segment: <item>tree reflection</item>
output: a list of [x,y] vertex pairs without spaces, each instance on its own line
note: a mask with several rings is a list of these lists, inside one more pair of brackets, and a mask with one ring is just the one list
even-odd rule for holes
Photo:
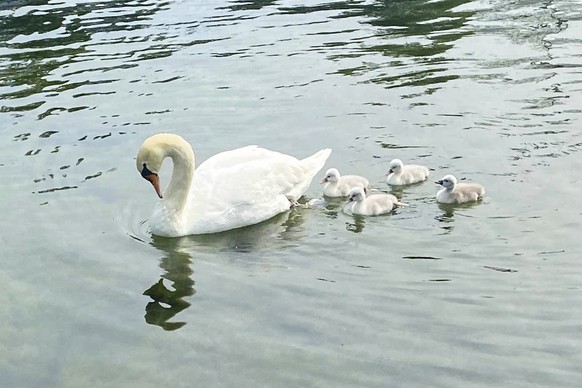
[[[99,82],[112,82],[112,80],[86,81],[79,83],[70,82],[68,78],[57,79],[51,75],[56,69],[69,67],[79,62],[94,60],[100,56],[96,52],[99,41],[93,41],[94,34],[126,30],[128,36],[117,38],[121,42],[132,39],[136,35],[133,31],[152,26],[150,20],[154,14],[167,6],[168,2],[161,1],[137,0],[130,3],[120,0],[80,3],[67,3],[51,4],[47,1],[39,0],[25,6],[20,2],[1,2],[0,9],[5,11],[0,17],[0,49],[4,50],[0,58],[6,62],[0,68],[0,86],[10,86],[9,92],[0,94],[0,98],[14,100],[49,92],[59,92],[77,88],[82,85]],[[37,101],[17,106],[3,106],[1,112],[34,110],[46,102],[38,99]],[[134,53],[114,53],[109,55],[110,59],[130,57]],[[135,64],[124,63],[115,65],[121,68],[138,66]],[[138,36],[142,39],[150,39],[145,33]],[[91,70],[109,70],[113,67],[109,66],[102,69],[96,68]],[[164,37],[156,37],[160,40]]]
[[[473,33],[472,29],[466,28],[467,21],[474,15],[476,11],[459,11],[458,7],[471,1],[467,0],[444,0],[436,2],[428,2],[424,0],[384,0],[367,3],[357,1],[343,1],[313,5],[279,8],[280,12],[287,14],[297,14],[336,10],[340,13],[331,17],[337,19],[357,17],[363,23],[375,27],[372,34],[361,35],[342,42],[329,42],[324,45],[331,53],[328,58],[335,61],[342,60],[350,61],[359,57],[380,54],[384,58],[380,61],[369,61],[339,69],[337,74],[357,76],[370,73],[369,82],[381,84],[387,87],[416,86],[423,86],[441,83],[458,78],[458,75],[447,73],[449,67],[445,65],[449,59],[444,57],[444,53],[453,47],[454,42],[463,37]],[[404,72],[393,70],[397,67],[404,67]]]

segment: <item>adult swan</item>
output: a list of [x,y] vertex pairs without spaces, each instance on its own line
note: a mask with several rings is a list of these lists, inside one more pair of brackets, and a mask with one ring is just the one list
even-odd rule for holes
[[[219,153],[211,157],[195,169],[195,158],[191,145],[177,134],[155,134],[146,139],[139,150],[136,161],[137,168],[143,177],[151,183],[161,200],[157,205],[151,218],[151,230],[153,234],[170,237],[198,234],[215,233],[258,223],[287,210],[306,192],[313,178],[324,165],[331,152],[331,149],[324,149],[305,159],[299,160],[291,156],[257,147],[253,145]],[[173,172],[169,183],[162,195],[158,173],[166,156],[173,160]]]

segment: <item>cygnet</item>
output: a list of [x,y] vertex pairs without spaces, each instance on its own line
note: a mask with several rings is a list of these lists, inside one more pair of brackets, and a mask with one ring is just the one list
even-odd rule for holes
[[437,193],[436,198],[437,202],[450,204],[455,203],[462,203],[476,201],[482,199],[485,193],[484,187],[482,185],[474,183],[457,183],[457,179],[452,175],[447,175],[434,183],[445,187]]
[[389,170],[387,174],[387,184],[394,185],[405,185],[417,183],[426,180],[429,175],[429,169],[425,166],[413,164],[408,165],[404,165],[400,159],[393,159],[390,163]]
[[368,197],[361,187],[355,187],[349,192],[348,203],[352,203],[351,208],[351,212],[358,215],[373,216],[389,213],[397,206],[409,206],[406,204],[400,202],[394,195],[385,193],[373,194]]
[[370,182],[364,177],[355,175],[349,175],[341,176],[338,170],[334,168],[327,169],[327,171],[325,176],[321,182],[321,184],[325,184],[323,190],[323,194],[328,197],[343,197],[347,196],[353,187],[360,187],[367,191]]

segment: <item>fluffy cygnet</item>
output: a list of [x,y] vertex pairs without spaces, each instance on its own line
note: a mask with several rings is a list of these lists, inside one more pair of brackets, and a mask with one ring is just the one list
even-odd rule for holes
[[482,185],[474,183],[457,183],[457,179],[452,175],[447,175],[434,183],[445,187],[437,193],[436,198],[437,202],[450,204],[453,203],[463,203],[481,200],[484,195],[485,191]]
[[343,197],[347,196],[353,187],[360,187],[366,190],[368,189],[369,183],[367,179],[361,176],[353,175],[349,175],[341,176],[338,170],[334,168],[331,168],[327,170],[326,174],[321,183],[325,185],[323,189],[323,195],[330,197]]
[[389,213],[397,206],[409,206],[406,204],[402,203],[392,194],[381,193],[368,196],[361,187],[355,187],[349,192],[348,203],[352,203],[351,208],[352,213],[360,215],[373,216]]
[[406,185],[424,181],[429,175],[429,170],[426,166],[412,164],[408,165],[404,165],[400,159],[393,159],[390,163],[389,170],[387,174],[387,184],[394,185]]

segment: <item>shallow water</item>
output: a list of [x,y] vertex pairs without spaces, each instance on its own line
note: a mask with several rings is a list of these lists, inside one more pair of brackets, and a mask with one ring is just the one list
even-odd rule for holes
[[[0,3],[0,172],[3,179],[0,280],[4,286],[0,298],[0,345],[0,377],[3,386],[25,387],[284,386],[577,386],[580,380],[582,311],[580,255],[582,140],[582,9],[576,1],[348,1],[298,4],[290,1],[6,1]],[[157,197],[135,170],[134,157],[145,136],[162,131],[178,132],[193,144],[199,162],[222,150],[254,143],[301,157],[328,146],[334,150],[327,165],[346,173],[366,175],[377,189],[393,192],[411,206],[382,217],[353,217],[342,211],[342,200],[331,200],[309,209],[295,209],[259,225],[215,235],[166,239],[148,233],[148,219]],[[435,204],[436,180],[446,173],[485,185],[487,193],[482,204],[452,207]],[[389,160],[394,158],[431,167],[430,182],[390,191],[383,181]],[[314,181],[307,197],[321,198],[321,188]]]

